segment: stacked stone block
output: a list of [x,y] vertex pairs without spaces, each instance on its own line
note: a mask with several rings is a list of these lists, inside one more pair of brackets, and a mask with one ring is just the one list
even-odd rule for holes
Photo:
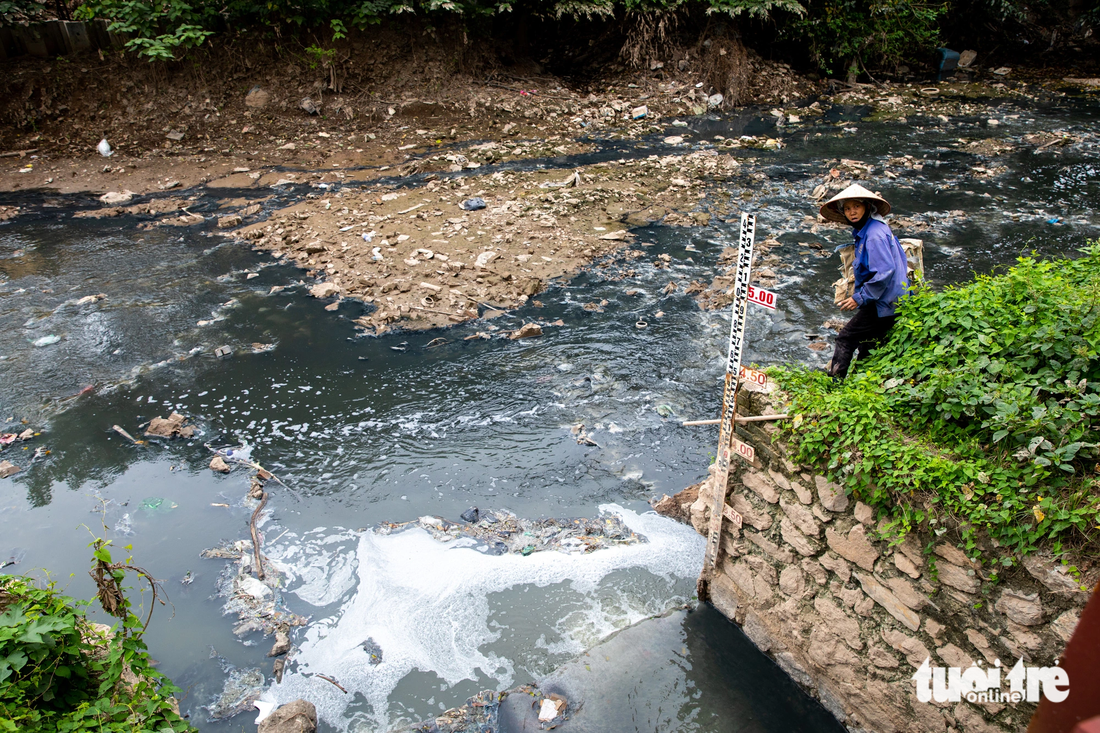
[[[1088,597],[1080,585],[1094,586],[1096,578],[1074,578],[1049,557],[1035,556],[994,584],[987,571],[998,559],[997,548],[988,547],[984,565],[971,560],[956,546],[939,538],[910,535],[895,546],[879,538],[874,510],[848,496],[842,487],[793,464],[785,444],[772,441],[779,429],[766,422],[739,426],[740,437],[756,448],[756,466],[741,464],[730,480],[727,503],[744,517],[741,530],[725,522],[717,571],[709,584],[709,601],[853,731],[987,733],[1023,730],[1035,707],[1027,703],[920,703],[912,676],[927,658],[931,666],[957,667],[988,666],[999,660],[1006,671],[1020,658],[1033,665],[1053,666],[1069,638]],[[783,412],[781,394],[743,384],[739,400],[739,414],[754,415]],[[697,488],[699,497],[688,507],[693,527],[706,536],[715,491],[713,474]]]

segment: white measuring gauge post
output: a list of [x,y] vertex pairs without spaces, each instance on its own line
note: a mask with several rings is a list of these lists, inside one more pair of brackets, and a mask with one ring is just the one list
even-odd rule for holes
[[741,527],[741,516],[725,504],[731,456],[734,452],[752,462],[755,450],[735,438],[736,393],[741,367],[755,231],[755,216],[742,213],[728,352],[717,455],[716,490],[711,515],[703,573],[699,586],[700,599],[706,598],[706,585],[717,564],[723,519],[728,517],[735,526]]

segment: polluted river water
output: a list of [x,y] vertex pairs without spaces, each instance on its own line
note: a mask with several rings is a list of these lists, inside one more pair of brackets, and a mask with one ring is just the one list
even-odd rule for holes
[[[825,364],[830,351],[810,348],[836,334],[823,323],[840,315],[830,303],[839,259],[824,255],[850,238],[845,230],[813,227],[811,191],[842,158],[871,166],[862,176],[893,203],[896,233],[923,239],[927,278],[937,288],[1009,265],[1021,254],[1069,255],[1100,232],[1097,103],[1072,97],[1053,107],[992,100],[975,118],[871,122],[866,108],[835,108],[818,125],[779,132],[762,113],[689,119],[692,147],[707,149],[725,138],[764,132],[783,141],[779,150],[738,150],[754,173],[711,186],[700,208],[722,205],[730,216],[699,227],[636,228],[633,246],[646,252],[627,281],[594,267],[550,284],[540,301],[494,319],[440,330],[365,338],[353,323],[368,306],[344,300],[334,312],[309,295],[304,273],[202,226],[137,229],[134,218],[72,219],[87,199],[19,193],[24,213],[0,227],[0,419],[22,420],[43,434],[2,454],[24,470],[0,484],[0,560],[19,560],[7,570],[53,580],[73,596],[91,597],[88,542],[106,536],[163,582],[169,604],[156,609],[146,640],[161,669],[183,689],[181,709],[203,731],[252,729],[254,699],[278,704],[301,696],[317,704],[323,730],[388,730],[433,717],[481,691],[544,680],[580,696],[572,730],[720,731],[841,730],[840,725],[711,608],[689,612],[704,545],[692,529],[649,512],[649,500],[701,480],[714,453],[715,431],[679,422],[716,416],[720,395],[729,310],[704,311],[682,287],[668,293],[668,282],[711,281],[722,249],[736,245],[736,211],[757,214],[757,240],[772,238],[778,310],[750,312],[745,359],[749,362]],[[282,573],[279,609],[309,620],[291,631],[294,652],[280,684],[273,680],[268,638],[257,632],[237,636],[220,594],[233,561],[199,558],[201,551],[248,538],[247,471],[213,474],[207,445],[236,446],[294,490],[268,482],[270,499],[258,522],[265,554]],[[434,515],[454,523],[473,506],[527,518],[616,518],[647,541],[584,552],[494,553],[492,546],[463,538],[442,544],[423,528],[379,532],[388,524]],[[111,425],[136,433],[139,425],[176,410],[199,428],[195,438],[131,445]],[[594,144],[584,159],[532,162],[564,169],[597,158],[642,158],[676,151],[655,138]],[[464,339],[492,324],[500,335],[529,321],[558,321],[538,339]],[[214,211],[220,196],[257,196],[257,192],[202,190],[192,212]],[[309,186],[283,187],[267,211],[310,194]],[[1056,131],[1065,143],[1041,148],[1028,137]],[[667,268],[649,263],[668,254]]]

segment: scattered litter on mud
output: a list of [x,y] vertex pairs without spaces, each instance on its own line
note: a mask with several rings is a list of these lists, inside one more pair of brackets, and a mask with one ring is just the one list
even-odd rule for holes
[[411,527],[424,528],[436,541],[449,542],[465,536],[478,542],[478,549],[492,555],[517,554],[526,556],[536,552],[552,550],[569,554],[581,554],[614,546],[638,544],[648,540],[634,532],[616,515],[597,518],[525,519],[506,511],[494,511],[480,515],[476,522],[452,522],[436,516],[424,516],[414,521],[401,523],[383,523],[376,532],[383,535]]

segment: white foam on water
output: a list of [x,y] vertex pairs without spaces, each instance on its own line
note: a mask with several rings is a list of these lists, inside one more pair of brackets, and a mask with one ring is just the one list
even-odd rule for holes
[[315,529],[308,533],[305,541],[294,541],[298,538],[292,533],[287,533],[288,539],[269,549],[267,553],[285,575],[289,591],[313,606],[323,607],[337,601],[355,586],[357,556],[354,550],[342,545],[355,543],[358,537],[357,533],[347,532],[326,536],[323,529]]
[[[587,599],[589,608],[579,613],[574,603],[562,608],[554,628],[564,639],[551,647],[575,652],[629,624],[668,609],[668,589],[645,591],[646,584],[617,596],[613,604],[597,597],[602,581],[615,571],[642,569],[669,582],[697,577],[705,540],[690,527],[652,513],[639,515],[611,504],[599,509],[617,514],[632,530],[645,536],[649,542],[609,548],[578,556],[549,551],[524,556],[507,554],[494,556],[454,543],[441,543],[419,528],[388,535],[362,533],[352,559],[332,564],[344,571],[355,566],[359,585],[334,616],[311,623],[281,684],[272,684],[260,699],[281,705],[301,697],[314,703],[321,718],[338,730],[387,729],[390,723],[389,697],[400,681],[413,671],[433,673],[452,686],[464,680],[493,679],[501,689],[515,685],[513,661],[482,649],[500,637],[499,624],[491,620],[489,595],[524,585],[545,586],[564,582]],[[315,565],[296,570],[294,556],[280,558],[290,572],[307,581],[305,595],[316,601]],[[383,662],[372,666],[360,645],[370,637],[381,647]],[[349,691],[347,695],[317,675],[331,676]],[[312,532],[302,542],[325,542]],[[544,600],[537,615],[547,616]],[[361,709],[364,701],[370,705],[369,715]],[[545,638],[535,645],[546,649]],[[300,557],[314,557],[308,549]],[[353,702],[360,709],[348,711]]]

